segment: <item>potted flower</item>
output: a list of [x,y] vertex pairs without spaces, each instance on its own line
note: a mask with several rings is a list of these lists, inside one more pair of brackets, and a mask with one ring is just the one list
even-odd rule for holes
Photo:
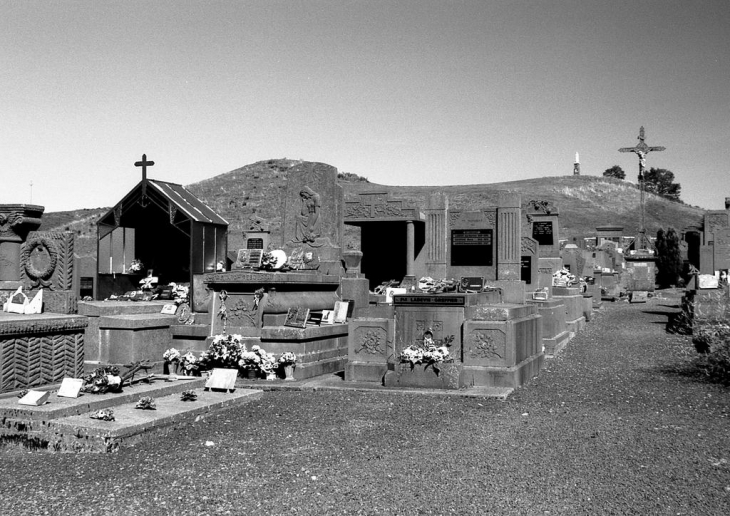
[[133,259],[128,268],[128,272],[131,274],[139,273],[140,272],[144,269],[144,265],[142,261],[138,259]]
[[201,359],[196,357],[192,352],[188,352],[180,358],[180,364],[183,370],[183,374],[186,376],[197,376],[202,363]]
[[181,355],[179,351],[174,348],[170,348],[163,353],[164,367],[163,373],[168,375],[173,374],[171,370],[174,364],[174,374],[177,374]]
[[241,355],[246,352],[246,348],[242,341],[243,336],[234,334],[219,334],[214,337],[205,356],[206,362],[210,367],[233,368],[238,368]]
[[295,379],[293,376],[294,365],[296,361],[296,355],[292,352],[285,352],[280,355],[278,360],[279,364],[284,368],[285,376],[285,380],[290,381],[294,381]]
[[241,353],[238,365],[243,371],[246,378],[250,379],[254,379],[258,376],[259,366],[261,360],[259,355],[252,351],[245,351]]

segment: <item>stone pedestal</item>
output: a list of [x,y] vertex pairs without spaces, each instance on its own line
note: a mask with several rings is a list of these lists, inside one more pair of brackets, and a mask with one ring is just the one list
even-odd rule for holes
[[450,363],[426,364],[420,364],[400,363],[395,365],[395,370],[387,372],[384,379],[384,385],[388,387],[406,387],[430,389],[444,389],[455,390],[461,388],[460,379],[462,372],[462,367],[461,363],[448,362]]
[[562,300],[554,299],[547,300],[536,300],[528,301],[528,304],[532,304],[538,307],[538,313],[541,317],[541,335],[545,356],[551,358],[566,346],[571,339],[571,335],[566,326],[566,313],[565,306]]
[[462,386],[518,387],[528,382],[530,378],[538,375],[544,361],[540,318],[534,305],[510,305],[506,304],[486,307],[480,311],[476,320],[468,320],[464,322],[463,333],[463,366],[461,382]]
[[113,364],[125,364],[142,360],[150,360],[150,362],[162,362],[162,356],[165,350],[171,346],[172,338],[170,330],[171,325],[177,323],[177,317],[159,314],[137,314],[133,315],[103,316],[99,318],[99,331],[101,344],[99,355],[99,362]]
[[295,380],[299,380],[336,372],[345,369],[348,349],[348,324],[335,324],[322,326],[313,326],[305,328],[297,328],[281,326],[271,326],[262,328],[261,332],[260,345],[268,352],[277,355],[289,351],[295,353],[297,357],[294,373]]
[[553,298],[564,302],[566,313],[566,328],[574,335],[584,328],[586,320],[583,314],[583,307],[584,305],[583,296],[578,288],[564,287],[553,287]]
[[65,377],[79,377],[83,374],[84,354],[84,333],[87,323],[87,317],[52,314],[43,314],[30,316],[0,313],[0,392],[6,392],[59,382]]
[[[110,355],[110,350],[114,345],[107,339],[112,335],[107,333],[102,334],[100,327],[100,322],[103,317],[128,316],[137,316],[141,315],[153,317],[159,315],[162,308],[168,301],[151,301],[147,302],[119,301],[79,301],[78,306],[78,313],[88,317],[88,324],[85,332],[86,360],[94,362],[108,362]],[[155,360],[161,360],[161,354],[157,356],[146,357]],[[177,324],[176,318],[169,324]]]
[[383,318],[358,318],[350,321],[348,339],[348,360],[345,371],[345,381],[361,381],[381,383],[388,368],[388,357],[393,354],[394,331],[394,320]]

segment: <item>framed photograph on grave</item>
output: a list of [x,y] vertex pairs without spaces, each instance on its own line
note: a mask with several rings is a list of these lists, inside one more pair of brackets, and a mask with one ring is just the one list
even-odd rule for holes
[[348,316],[351,316],[351,310],[350,306],[353,304],[349,301],[344,300],[342,301],[336,301],[334,308],[334,323],[341,324],[346,323]]
[[484,285],[484,277],[461,277],[458,288],[458,292],[465,292],[470,291],[479,292],[483,289]]
[[261,266],[264,251],[261,249],[249,249],[248,252],[248,260],[245,265],[245,267],[258,268],[262,267]]
[[242,265],[243,266],[247,266],[249,258],[249,249],[239,249],[238,251],[236,263],[238,263]]
[[299,328],[306,328],[306,323],[309,317],[310,309],[301,307],[291,307],[288,311],[284,326],[294,327]]
[[238,373],[237,369],[214,368],[211,375],[206,382],[205,387],[207,389],[218,389],[230,391],[235,390],[235,384]]
[[163,306],[160,313],[162,314],[169,315],[175,315],[177,311],[177,307],[178,306],[173,303],[169,303],[164,305]]
[[30,390],[27,394],[18,400],[18,404],[25,405],[36,406],[40,406],[46,403],[50,396],[50,392],[46,391]]
[[451,232],[451,266],[492,266],[494,249],[493,244],[493,229],[453,229]]
[[323,310],[322,312],[322,316],[320,324],[325,324],[329,325],[334,324],[335,320],[334,322],[335,312],[332,310]]

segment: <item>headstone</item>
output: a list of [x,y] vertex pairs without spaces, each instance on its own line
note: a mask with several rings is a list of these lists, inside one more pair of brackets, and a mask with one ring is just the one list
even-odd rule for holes
[[339,324],[347,322],[348,315],[350,308],[351,303],[347,301],[336,301],[334,308],[334,322]]
[[75,313],[77,309],[77,294],[75,290],[74,248],[75,238],[72,232],[39,232],[35,231],[29,233],[27,240],[21,245],[21,279],[25,287],[32,293],[41,288],[45,289],[44,297],[45,311],[56,313]]
[[77,378],[64,378],[58,391],[56,396],[61,397],[78,398],[79,394],[84,382],[83,379]]
[[529,290],[535,290],[538,286],[539,282],[538,273],[538,243],[534,238],[522,236],[521,239],[521,280],[526,282]]
[[288,256],[300,249],[303,254],[312,253],[312,261],[319,264],[319,272],[326,274],[341,274],[341,244],[344,231],[343,214],[343,189],[337,182],[337,168],[323,163],[304,162],[289,169],[287,183],[283,229],[283,246]]
[[448,254],[449,276],[463,277],[468,276],[476,276],[496,278],[496,221],[497,215],[495,210],[466,211],[450,210],[449,215]]
[[205,389],[217,389],[230,391],[235,390],[235,384],[238,373],[238,369],[229,369],[215,368],[205,385]]

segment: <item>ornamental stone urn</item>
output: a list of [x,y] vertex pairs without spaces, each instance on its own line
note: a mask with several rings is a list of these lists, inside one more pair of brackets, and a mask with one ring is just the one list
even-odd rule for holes
[[26,239],[29,232],[38,229],[41,224],[41,218],[44,211],[44,206],[20,204],[0,204],[0,290],[7,289],[16,289],[20,284],[20,262],[21,246]]
[[360,271],[360,267],[363,254],[361,251],[348,249],[342,253],[343,260],[345,264],[346,272],[347,276],[359,276]]

